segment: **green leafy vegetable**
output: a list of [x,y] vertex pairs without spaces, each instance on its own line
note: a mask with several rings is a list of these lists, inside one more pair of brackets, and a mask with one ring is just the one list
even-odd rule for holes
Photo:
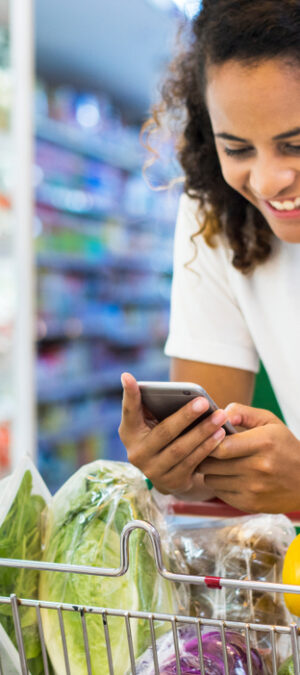
[[[125,463],[98,461],[79,470],[60,490],[54,498],[47,528],[45,559],[49,561],[117,568],[120,564],[120,534],[125,524],[134,519],[146,519],[155,524],[161,517],[139,471]],[[136,531],[131,534],[129,543],[130,565],[128,573],[119,578],[88,576],[46,572],[40,574],[40,598],[54,601],[119,609],[173,613],[177,610],[175,589],[158,575],[148,537],[143,531]],[[87,671],[80,614],[76,612],[64,612],[64,623],[72,675],[86,675]],[[109,671],[102,616],[86,613],[86,618],[93,675],[107,675]],[[115,672],[123,675],[130,664],[125,622],[123,618],[108,616],[107,620]],[[55,611],[42,611],[47,648],[57,675],[64,675],[65,669],[58,621]],[[149,624],[148,620],[130,621],[135,655],[140,654],[151,641]],[[157,636],[168,629],[166,625],[156,624]]]
[[294,663],[293,658],[291,655],[289,658],[285,660],[283,664],[281,666],[278,672],[278,675],[294,675],[295,672],[294,667]]
[[[41,556],[41,515],[45,505],[45,501],[41,496],[32,494],[32,475],[28,469],[24,474],[15,498],[0,528],[0,557],[34,560],[39,560]],[[19,598],[34,599],[38,597],[38,572],[34,570],[29,570],[1,567],[0,584],[0,595],[8,596],[14,592]],[[25,650],[31,675],[39,675],[44,672],[41,654],[41,650],[38,632],[35,608],[20,607],[20,617]],[[16,644],[14,625],[10,605],[0,605],[0,622],[15,646]]]

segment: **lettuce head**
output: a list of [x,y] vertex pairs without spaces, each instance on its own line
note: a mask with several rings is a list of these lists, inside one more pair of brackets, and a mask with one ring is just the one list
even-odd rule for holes
[[[118,568],[120,564],[120,535],[125,524],[135,519],[149,520],[163,535],[164,523],[141,473],[131,465],[125,463],[99,460],[83,467],[72,476],[54,497],[47,519],[44,559],[50,562],[89,565],[110,568]],[[130,535],[129,548],[130,561],[128,573],[119,578],[104,577],[55,572],[41,572],[39,599],[58,602],[135,611],[160,612],[173,614],[178,611],[178,595],[175,587],[159,575],[156,569],[149,538],[143,530],[136,530]],[[72,675],[88,675],[80,613],[65,611],[63,617],[69,658]],[[109,670],[102,616],[86,612],[85,615],[93,675],[109,675]],[[123,617],[112,617],[108,615],[107,620],[115,675],[124,675],[130,665],[130,660],[125,622]],[[43,609],[43,623],[47,649],[57,675],[66,673],[57,611]],[[135,656],[139,655],[151,642],[149,620],[131,619],[131,629]],[[168,630],[168,625],[155,621],[156,636]]]

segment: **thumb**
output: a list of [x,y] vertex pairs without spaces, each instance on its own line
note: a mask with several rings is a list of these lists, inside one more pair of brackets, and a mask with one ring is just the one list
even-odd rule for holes
[[123,388],[122,417],[127,426],[136,427],[140,425],[144,425],[144,420],[143,409],[140,390],[134,376],[126,372],[121,374],[121,381]]
[[237,403],[230,403],[225,409],[229,421],[235,426],[241,426],[247,429],[249,429],[268,424],[282,424],[282,422],[271,412],[267,410],[244,405]]

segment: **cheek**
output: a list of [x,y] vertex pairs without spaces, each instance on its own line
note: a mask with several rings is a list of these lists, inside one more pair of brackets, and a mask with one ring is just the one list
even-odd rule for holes
[[226,158],[223,156],[220,160],[222,174],[226,183],[230,185],[233,188],[239,191],[243,190],[245,184],[246,174],[245,168],[230,159]]
[[227,156],[221,151],[217,147],[217,152],[222,173],[224,179],[226,183],[239,192],[243,192],[246,184],[247,173],[247,169],[244,163],[240,163]]
[[221,168],[223,177],[226,182],[233,187],[240,185],[241,181],[241,176],[242,172],[236,164],[230,160],[229,160],[223,156],[220,160]]

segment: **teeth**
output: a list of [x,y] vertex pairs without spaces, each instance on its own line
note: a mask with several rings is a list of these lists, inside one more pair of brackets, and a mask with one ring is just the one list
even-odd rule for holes
[[277,210],[282,211],[291,211],[296,209],[300,207],[300,197],[298,197],[294,200],[287,200],[283,202],[275,201],[270,201],[271,206]]

